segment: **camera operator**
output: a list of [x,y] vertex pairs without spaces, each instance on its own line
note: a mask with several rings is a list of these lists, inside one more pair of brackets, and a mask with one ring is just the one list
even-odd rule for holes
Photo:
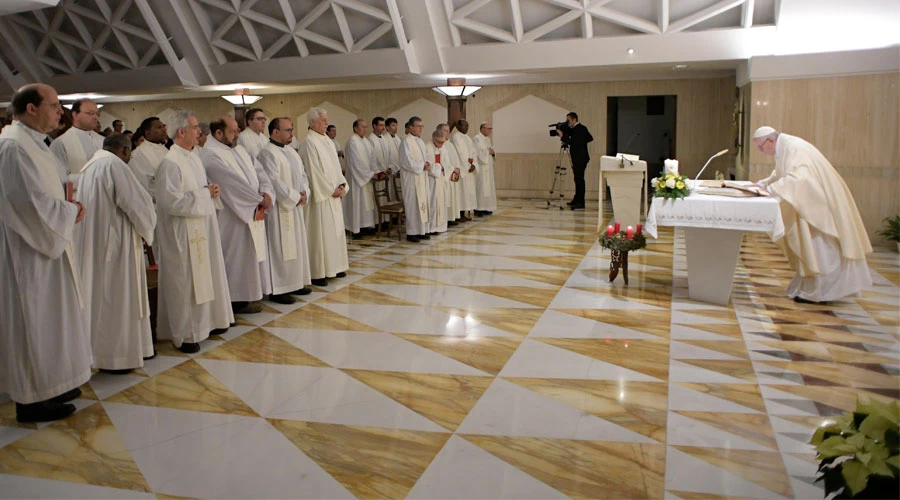
[[576,190],[573,199],[567,203],[573,210],[585,209],[585,170],[590,159],[587,145],[594,140],[588,128],[578,122],[578,116],[575,112],[571,112],[566,115],[566,122],[557,124],[557,131],[563,144],[568,146],[571,158],[572,167]]

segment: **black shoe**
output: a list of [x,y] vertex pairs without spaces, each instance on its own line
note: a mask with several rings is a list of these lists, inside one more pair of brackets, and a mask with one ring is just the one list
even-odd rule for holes
[[346,272],[338,272],[335,277],[338,278],[343,278],[347,276]]
[[270,295],[270,301],[280,304],[287,305],[295,303],[295,299],[288,293],[282,294],[274,294]]
[[154,350],[151,356],[143,357],[143,360],[146,361],[154,359],[157,355],[157,353],[154,348]]
[[576,204],[570,206],[571,210],[585,210],[585,205],[583,204]]
[[494,214],[493,213],[492,211],[484,211],[484,214],[489,216],[490,215]]
[[566,205],[571,206],[575,205],[577,203],[573,200],[568,202],[567,201]]
[[76,399],[82,395],[82,392],[80,388],[77,387],[73,389],[55,397],[48,400],[51,402],[62,404]]
[[419,235],[419,238],[424,240],[428,240],[430,239],[430,235],[426,234],[422,235]]
[[232,302],[232,309],[234,314],[252,314],[259,313],[263,311],[262,305],[258,302]]
[[484,212],[476,210],[474,213],[475,217],[482,217],[485,215]]
[[[230,327],[228,328],[222,328],[214,329],[210,331],[210,335],[222,335],[228,332]],[[199,346],[198,349],[199,351]]]
[[328,283],[326,278],[320,278],[318,279],[312,279],[311,281],[312,285],[316,286],[321,287],[327,286]]
[[352,233],[351,235],[351,239],[354,240],[359,240],[363,239],[363,235],[361,231],[360,233]]
[[180,351],[188,354],[195,353],[200,351],[200,347],[199,343],[183,342],[182,345],[177,349]]
[[804,304],[821,305],[826,303],[824,302],[813,301],[811,300],[805,299],[799,296],[793,297],[793,301],[797,303]]
[[303,288],[290,292],[291,295],[296,295],[301,296],[308,295],[312,293],[312,289],[307,287],[303,287]]
[[49,400],[36,403],[28,404],[22,404],[16,403],[16,422],[23,423],[48,422],[62,419],[67,417],[74,413],[77,408],[71,404],[65,404]]
[[117,369],[113,370],[107,369],[99,369],[100,372],[103,373],[115,375],[123,375],[131,373],[135,370],[133,369]]
[[406,239],[410,242],[414,242],[417,243],[421,241],[421,240],[420,236],[412,235],[407,235]]
[[448,221],[448,226],[453,227],[453,226],[457,226],[459,223],[455,221]]

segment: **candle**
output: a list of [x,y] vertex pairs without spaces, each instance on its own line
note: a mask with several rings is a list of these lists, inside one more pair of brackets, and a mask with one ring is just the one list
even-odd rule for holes
[[636,229],[636,233],[637,235],[641,235],[642,233],[642,227],[644,227],[640,224],[637,224]]
[[614,228],[612,225],[608,225],[607,227],[607,231],[606,232],[608,237],[609,237],[613,236],[614,232]]
[[615,222],[614,230],[617,234],[621,232],[620,222]]
[[632,226],[627,226],[626,231],[626,239],[633,239],[634,229]]

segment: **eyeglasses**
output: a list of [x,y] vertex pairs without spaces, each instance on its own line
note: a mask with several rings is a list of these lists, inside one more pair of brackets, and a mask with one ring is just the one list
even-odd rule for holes
[[290,129],[281,129],[282,132],[293,132],[294,129],[292,128],[288,128]]
[[99,112],[95,111],[86,111],[82,112],[77,112],[80,114],[84,114],[90,116],[99,116]]
[[264,117],[257,117],[253,118],[253,120],[264,121],[268,120],[267,119],[267,118],[263,116]]

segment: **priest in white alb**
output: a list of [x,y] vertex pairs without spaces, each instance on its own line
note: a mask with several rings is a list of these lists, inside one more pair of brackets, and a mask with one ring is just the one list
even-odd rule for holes
[[391,153],[393,162],[392,165],[392,179],[390,179],[388,190],[392,201],[402,201],[400,196],[396,191],[394,182],[400,177],[399,166],[400,161],[399,156],[400,146],[402,141],[398,133],[398,123],[397,119],[393,117],[389,117],[385,121],[386,138],[389,144],[393,144],[394,148]]
[[200,129],[196,117],[187,111],[177,111],[171,125],[174,143],[160,166],[157,174],[156,197],[158,212],[157,238],[159,274],[159,298],[157,330],[158,338],[171,340],[175,347],[186,353],[198,352],[202,341],[212,333],[223,333],[234,322],[222,251],[216,211],[222,208],[219,187],[209,182],[199,156],[192,151],[199,141]]
[[65,133],[60,136],[51,144],[50,149],[60,160],[65,166],[70,175],[77,176],[94,153],[102,148],[104,137],[93,130],[99,125],[99,110],[97,104],[89,99],[81,99],[74,102],[71,109],[73,124]]
[[[463,165],[461,171],[461,178],[458,191],[460,203],[460,208],[462,212],[474,212],[477,207],[477,194],[475,178],[477,174],[477,169],[475,161],[477,154],[472,138],[467,135],[469,127],[467,120],[458,120],[451,134],[451,140],[457,151]],[[461,215],[461,221],[471,220],[469,216]]]
[[387,132],[384,118],[379,116],[372,119],[372,133],[367,137],[373,146],[377,168],[380,171],[385,173],[389,177],[387,189],[389,199],[395,199],[395,192],[393,184],[393,176],[398,175],[399,155],[399,150],[393,137]]
[[347,143],[346,148],[346,158],[347,170],[345,176],[351,188],[343,200],[343,205],[345,229],[351,232],[353,239],[359,239],[365,234],[374,234],[377,216],[372,180],[382,174],[376,159],[374,145],[365,137],[369,127],[365,120],[359,119],[353,123],[353,133]]
[[429,225],[431,221],[429,217],[429,200],[428,177],[433,164],[427,159],[427,149],[421,138],[423,123],[421,118],[414,116],[406,123],[409,133],[401,143],[400,152],[400,168],[406,227],[407,240],[411,242],[418,242],[424,239],[430,239],[429,232]]
[[428,173],[429,207],[429,217],[430,221],[428,225],[429,234],[433,235],[446,232],[448,227],[447,211],[448,185],[452,174],[451,170],[444,167],[443,163],[446,152],[443,148],[445,140],[442,130],[434,130],[427,148],[426,160],[432,162],[432,166]]
[[210,182],[219,186],[224,209],[218,211],[219,230],[233,312],[237,314],[250,314],[262,312],[262,306],[257,302],[271,292],[270,272],[267,257],[265,215],[271,209],[275,196],[270,180],[259,163],[241,146],[237,144],[239,131],[237,122],[230,116],[224,115],[215,118],[210,124],[210,132],[205,147],[200,150],[200,157]]
[[86,304],[90,313],[90,332],[94,367],[103,372],[125,374],[143,366],[143,360],[154,355],[151,330],[146,272],[144,263],[143,240],[152,245],[157,216],[151,197],[140,184],[127,164],[131,154],[131,143],[127,136],[115,133],[104,139],[104,148],[95,153],[84,168],[78,182],[77,198],[85,207],[87,216],[76,232],[76,246],[79,250],[79,266]]
[[157,117],[149,117],[142,122],[139,128],[143,133],[144,141],[133,150],[129,164],[141,185],[147,190],[151,197],[155,199],[155,180],[160,163],[169,151],[165,146],[168,138],[167,126]]
[[246,128],[239,133],[238,144],[245,148],[254,159],[262,149],[269,142],[265,132],[268,119],[262,109],[258,108],[252,108],[245,112]]
[[476,213],[483,215],[490,215],[497,209],[497,200],[494,179],[494,158],[495,154],[492,144],[491,137],[493,128],[491,122],[483,122],[479,128],[479,132],[473,139],[476,155],[475,162],[479,167],[475,176],[476,190]]
[[310,198],[309,182],[300,155],[290,146],[293,136],[293,122],[288,117],[272,118],[268,126],[270,141],[257,158],[269,177],[276,195],[274,209],[268,212],[266,220],[273,301],[286,304],[296,302],[292,295],[309,295],[312,290],[308,287],[311,283],[305,215],[304,207]]
[[784,237],[779,242],[796,274],[787,288],[787,295],[802,303],[821,303],[856,295],[873,284],[865,258],[873,249],[851,193],[842,178],[821,152],[811,144],[801,138],[778,132],[774,128],[766,126],[756,130],[753,140],[758,150],[767,155],[774,155],[775,167],[771,175],[757,183],[779,201],[785,230]]
[[80,203],[66,200],[66,169],[50,151],[46,134],[57,127],[62,113],[56,91],[48,85],[32,84],[18,89],[11,99],[17,120],[0,132],[0,284],[0,394],[7,393],[16,404],[16,419],[20,422],[39,422],[62,419],[73,413],[76,407],[66,403],[82,394],[79,387],[91,378],[91,349],[73,242],[77,224],[82,221],[85,211]]
[[310,266],[313,286],[326,286],[328,278],[344,278],[349,267],[341,199],[350,189],[342,173],[334,143],[325,133],[328,125],[327,111],[320,108],[311,108],[307,114],[307,119],[309,128],[302,150],[304,155],[303,161],[307,169],[312,195],[309,206],[307,219]]
[[446,189],[448,226],[456,226],[460,222],[466,222],[472,220],[468,218],[461,219],[461,179],[463,163],[455,146],[450,139],[451,135],[449,124],[441,123],[435,129],[442,131],[444,138],[444,142],[442,148],[442,164],[449,173],[450,177]]

